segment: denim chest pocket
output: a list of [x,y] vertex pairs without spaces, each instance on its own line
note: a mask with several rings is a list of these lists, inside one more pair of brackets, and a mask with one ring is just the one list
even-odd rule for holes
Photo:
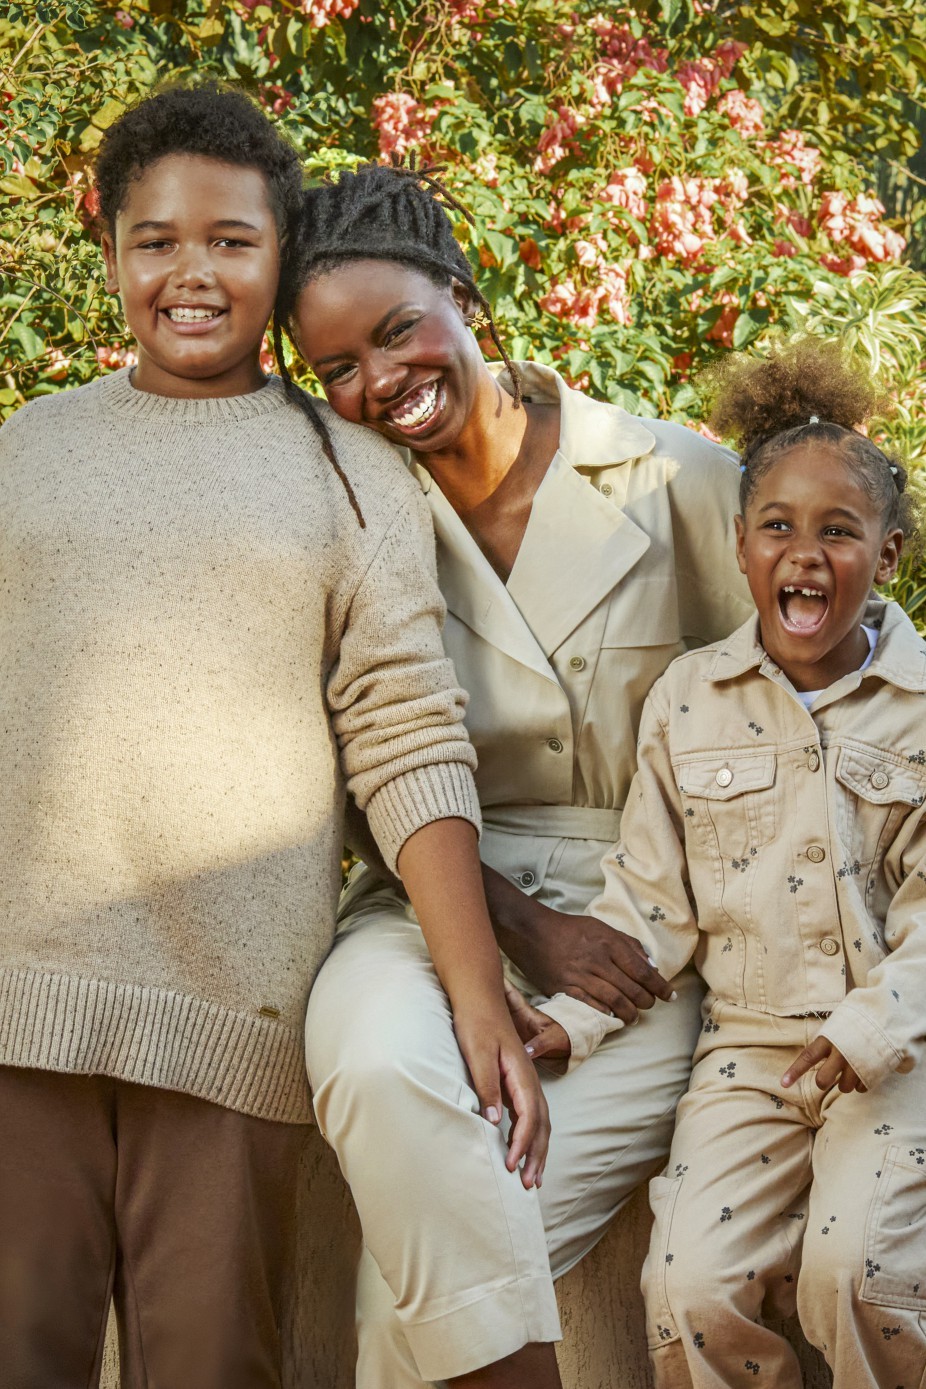
[[836,780],[840,789],[836,816],[837,828],[848,856],[865,866],[876,860],[893,837],[899,823],[911,809],[921,806],[926,798],[926,770],[916,765],[899,764],[875,749],[844,747],[839,750],[836,771]]
[[775,753],[752,754],[745,756],[717,753],[710,758],[682,762],[676,768],[676,780],[684,801],[687,826],[700,837],[716,845],[722,856],[746,859],[751,849],[757,849],[774,838],[777,832],[776,797],[775,788],[777,761]]

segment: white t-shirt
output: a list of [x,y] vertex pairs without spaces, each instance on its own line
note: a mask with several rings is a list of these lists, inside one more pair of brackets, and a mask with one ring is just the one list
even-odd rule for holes
[[[878,630],[864,625],[861,625],[869,644],[869,651],[859,670],[864,671],[871,663],[879,634]],[[799,699],[809,711],[812,704],[823,691],[819,689],[812,691],[801,691],[797,692]]]

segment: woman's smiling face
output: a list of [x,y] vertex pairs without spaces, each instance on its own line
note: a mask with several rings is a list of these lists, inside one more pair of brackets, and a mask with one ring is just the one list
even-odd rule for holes
[[873,583],[885,584],[895,573],[904,537],[898,528],[885,532],[883,517],[856,474],[833,449],[804,444],[785,454],[760,476],[747,504],[745,517],[736,517],[737,555],[759,613],[762,644],[798,690],[822,689],[861,665],[869,646],[860,625]]
[[371,427],[391,441],[423,454],[453,447],[471,413],[485,369],[471,326],[473,305],[463,285],[440,286],[418,270],[392,260],[347,260],[308,283],[299,295],[292,324],[299,351],[316,374],[332,407],[346,420]]

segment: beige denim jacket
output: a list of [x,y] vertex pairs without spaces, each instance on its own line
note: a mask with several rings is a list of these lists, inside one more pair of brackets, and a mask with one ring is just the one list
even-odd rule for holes
[[605,888],[588,911],[642,940],[664,975],[672,978],[692,957],[714,996],[732,1005],[778,1016],[825,1015],[820,1031],[840,1050],[870,1088],[894,1070],[909,1070],[921,1056],[926,1025],[926,646],[898,605],[873,600],[864,621],[881,629],[872,664],[823,690],[809,712],[759,643],[757,619],[752,619],[725,641],[680,656],[655,685],[644,708],[638,749],[639,766],[624,813],[619,844],[604,858]]

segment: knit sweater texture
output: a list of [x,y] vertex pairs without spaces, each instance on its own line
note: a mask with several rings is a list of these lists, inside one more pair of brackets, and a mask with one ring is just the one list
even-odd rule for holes
[[303,1021],[309,986],[333,939],[346,787],[362,807],[390,867],[410,834],[440,817],[480,818],[471,772],[476,760],[462,724],[465,700],[440,643],[444,606],[436,583],[431,522],[420,488],[385,442],[323,410],[366,520],[363,530],[311,428],[274,379],[253,395],[179,401],[136,391],[125,371],[24,407],[0,434],[0,1064],[111,1076],[188,1093],[257,1116],[289,1122],[308,1121],[310,1104],[303,1059]]

